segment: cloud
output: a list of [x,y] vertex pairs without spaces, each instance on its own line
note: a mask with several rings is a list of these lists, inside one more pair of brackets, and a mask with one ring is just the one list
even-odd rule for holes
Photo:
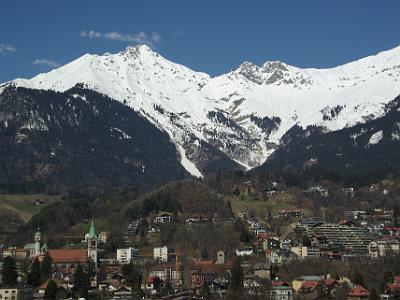
[[0,54],[5,55],[14,53],[16,50],[16,48],[14,46],[1,43],[0,46]]
[[185,38],[188,36],[180,29],[177,30],[171,33],[171,38],[175,39],[180,38]]
[[32,63],[35,65],[40,65],[55,68],[60,66],[61,64],[53,60],[45,59],[35,59]]
[[80,31],[80,36],[84,38],[95,39],[103,39],[117,41],[134,43],[139,44],[143,44],[152,45],[160,43],[162,40],[161,36],[158,33],[154,32],[151,34],[147,34],[143,31],[141,32],[130,34],[124,34],[117,32],[110,32],[104,33],[98,32],[91,30],[86,30],[81,32]]

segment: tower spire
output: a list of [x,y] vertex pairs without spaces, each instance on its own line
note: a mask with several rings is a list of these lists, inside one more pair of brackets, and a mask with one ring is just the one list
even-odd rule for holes
[[89,232],[89,238],[91,239],[96,238],[96,232],[94,222],[95,221],[91,220],[91,224]]

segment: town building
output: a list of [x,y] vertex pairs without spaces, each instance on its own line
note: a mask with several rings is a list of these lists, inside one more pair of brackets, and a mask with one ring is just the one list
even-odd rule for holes
[[154,247],[153,252],[153,258],[156,260],[160,262],[166,262],[171,261],[174,255],[174,249],[172,249],[166,246],[162,246],[164,247]]
[[400,250],[400,242],[396,239],[383,239],[381,240],[377,240],[371,241],[368,245],[368,254],[371,258],[375,258],[399,254]]
[[235,253],[237,257],[238,256],[250,256],[254,254],[254,251],[252,247],[246,247],[243,249],[236,249]]
[[77,265],[86,263],[88,260],[87,252],[85,250],[81,249],[49,249],[48,254],[52,261],[53,265],[53,267],[55,267],[59,269],[66,268],[75,268]]
[[117,261],[122,264],[129,264],[134,259],[139,257],[139,251],[137,248],[129,247],[130,248],[121,249],[117,249]]
[[37,256],[45,254],[48,249],[47,246],[47,244],[42,242],[42,235],[39,227],[38,227],[35,233],[34,238],[34,243],[29,243],[24,246],[24,250],[25,249],[29,251],[29,257],[37,257]]
[[160,224],[166,223],[170,223],[173,222],[173,218],[172,214],[167,213],[163,213],[158,215],[153,219],[153,223]]
[[318,239],[323,240],[326,245],[338,244],[342,247],[344,254],[351,255],[367,255],[368,251],[368,246],[370,242],[374,240],[375,236],[371,233],[365,228],[361,227],[349,226],[345,226],[337,224],[322,224],[317,226],[312,229],[312,235]]
[[0,288],[0,299],[3,300],[29,300],[33,299],[33,289],[29,287],[8,288],[4,287],[6,288]]
[[97,268],[98,264],[98,239],[96,233],[95,226],[93,221],[92,219],[89,231],[88,239],[87,244],[87,255],[88,259],[92,260],[95,264],[95,268]]
[[272,281],[271,286],[271,298],[274,300],[292,300],[293,298],[293,293],[292,289],[288,283],[284,281]]
[[318,247],[306,246],[293,246],[292,248],[291,246],[291,251],[299,257],[299,259],[303,259],[307,257],[319,257],[321,256],[321,252],[319,248]]

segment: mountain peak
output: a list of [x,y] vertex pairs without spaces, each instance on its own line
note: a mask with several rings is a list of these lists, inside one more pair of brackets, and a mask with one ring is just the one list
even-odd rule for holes
[[155,52],[148,46],[144,44],[139,44],[141,45],[131,46],[127,46],[125,50],[122,51],[118,54],[122,55],[137,56],[141,54],[154,54]]
[[268,72],[278,70],[285,71],[289,71],[288,66],[286,63],[279,61],[266,61],[262,66],[263,71],[267,71]]

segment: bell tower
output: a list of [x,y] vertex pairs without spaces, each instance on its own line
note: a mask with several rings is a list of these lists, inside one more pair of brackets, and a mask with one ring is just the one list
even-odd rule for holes
[[41,234],[40,229],[38,226],[36,232],[34,236],[35,251],[34,255],[37,256],[41,254],[40,252],[41,250]]
[[87,243],[88,248],[87,251],[88,258],[91,259],[94,263],[96,268],[97,268],[97,264],[98,258],[97,254],[98,252],[97,246],[98,241],[94,224],[93,220],[92,219],[88,236]]

